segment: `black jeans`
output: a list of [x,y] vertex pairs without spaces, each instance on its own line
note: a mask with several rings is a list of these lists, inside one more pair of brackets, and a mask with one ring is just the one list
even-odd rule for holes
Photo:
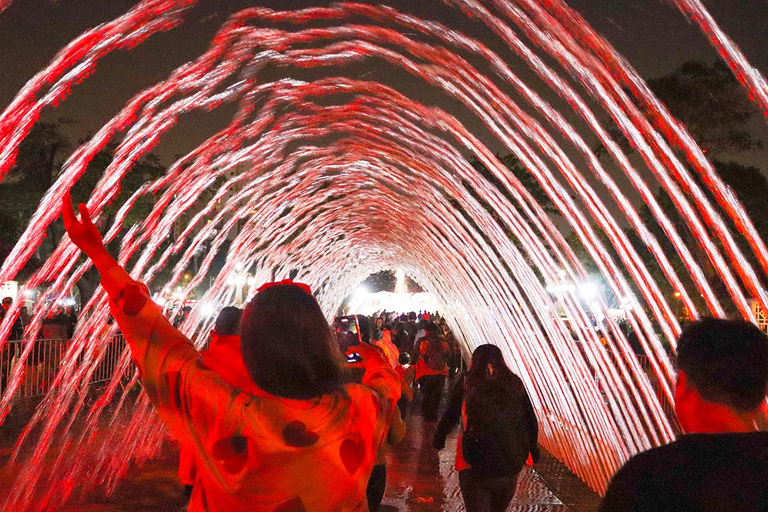
[[421,394],[421,404],[423,420],[426,422],[436,422],[438,418],[438,411],[446,379],[446,375],[425,375],[419,379]]
[[459,470],[459,483],[467,512],[506,512],[515,492],[519,473],[511,476],[494,476],[480,475],[471,469]]
[[400,411],[401,419],[405,420],[408,408],[410,402],[407,397],[403,396],[400,396],[402,397],[398,400],[397,405]]
[[449,377],[453,377],[461,373],[462,357],[461,353],[455,353],[450,355],[449,360]]
[[386,477],[387,479],[386,465],[383,464],[379,465],[374,465],[373,470],[369,479],[366,491],[368,506],[370,512],[376,512],[380,505],[384,495],[386,487]]

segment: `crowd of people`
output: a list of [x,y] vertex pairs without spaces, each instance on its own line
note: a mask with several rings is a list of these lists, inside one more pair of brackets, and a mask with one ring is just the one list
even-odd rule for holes
[[[515,492],[518,474],[526,460],[538,461],[538,422],[522,381],[508,367],[498,346],[482,344],[473,351],[468,371],[450,360],[458,351],[439,320],[426,316],[359,318],[360,343],[346,346],[345,354],[307,285],[285,281],[263,285],[242,312],[225,309],[216,323],[210,348],[202,354],[166,319],[144,285],[133,280],[108,253],[83,204],[78,221],[67,196],[64,203],[64,223],[71,239],[93,260],[109,296],[112,312],[130,346],[147,394],[174,437],[180,441],[185,460],[181,467],[190,495],[189,510],[349,511],[377,509],[386,480],[383,450],[403,437],[401,411],[407,411],[414,384],[421,398],[422,416],[434,433],[434,448],[443,449],[448,431],[461,424],[455,463],[467,511],[501,511],[507,508]],[[755,325],[739,321],[709,319],[690,325],[681,337],[678,351],[677,413],[686,434],[674,443],[633,457],[612,481],[601,510],[670,511],[768,510],[768,433],[753,431],[768,384],[768,338]],[[450,373],[457,374],[445,413],[438,424],[440,396]]]
[[[77,320],[75,308],[71,306],[53,308],[43,322],[31,351],[23,361],[24,377],[21,382],[21,387],[27,392],[44,392],[48,386],[47,377],[54,373],[59,361],[51,357],[52,354],[60,354],[60,350],[73,335]],[[10,329],[8,340],[0,353],[0,393],[5,390],[16,366],[21,363],[23,347],[21,343],[25,330],[32,320],[26,305],[20,308],[19,313]],[[2,306],[0,310],[0,323],[13,304],[13,297],[6,296],[2,300]],[[53,342],[59,344],[58,351],[52,347]],[[35,390],[27,389],[32,387],[39,388]]]

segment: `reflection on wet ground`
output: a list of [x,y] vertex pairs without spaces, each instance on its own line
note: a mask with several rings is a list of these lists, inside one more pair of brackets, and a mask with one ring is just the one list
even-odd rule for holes
[[[436,511],[460,511],[464,509],[458,483],[458,475],[454,468],[454,461],[457,436],[455,430],[446,442],[446,448],[439,453],[432,448],[431,443],[433,429],[423,424],[418,414],[409,414],[407,421],[409,427],[407,436],[391,453],[388,462],[388,479],[387,490],[380,512],[407,511],[417,512]],[[537,471],[525,466],[519,478],[516,495],[510,507],[509,511],[552,512],[567,511],[571,510],[551,491]],[[592,503],[598,503],[595,495]]]
[[[438,452],[431,447],[433,427],[424,425],[418,411],[407,415],[408,435],[389,455],[387,491],[380,512],[393,512],[460,511],[464,509],[458,483],[458,475],[454,469],[454,461],[457,433],[453,431],[443,451]],[[63,509],[70,512],[182,511],[186,505],[176,474],[178,449],[169,444],[160,458],[130,470],[113,495],[108,497],[95,493],[83,502]],[[542,462],[533,468],[526,467],[520,476],[516,495],[509,509],[510,512],[590,512],[596,510],[599,498],[559,462],[544,453]]]

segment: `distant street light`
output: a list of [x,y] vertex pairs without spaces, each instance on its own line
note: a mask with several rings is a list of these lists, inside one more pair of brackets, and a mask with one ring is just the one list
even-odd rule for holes
[[216,307],[214,304],[210,303],[203,303],[200,307],[201,314],[206,318],[209,318],[213,316],[216,312]]
[[580,284],[578,288],[581,296],[585,301],[590,302],[594,300],[598,296],[599,292],[598,286],[595,283],[587,281]]

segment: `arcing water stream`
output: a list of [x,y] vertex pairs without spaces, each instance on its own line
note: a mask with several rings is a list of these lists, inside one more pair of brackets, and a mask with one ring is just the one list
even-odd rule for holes
[[[441,301],[449,322],[469,348],[489,341],[502,347],[531,394],[542,427],[542,444],[597,490],[603,490],[614,471],[633,453],[674,439],[676,424],[661,404],[672,400],[674,373],[668,352],[681,328],[674,310],[661,291],[659,276],[673,287],[691,317],[726,314],[727,303],[751,319],[750,298],[768,306],[757,272],[768,272],[768,252],[747,214],[694,141],[621,56],[562,0],[445,0],[445,9],[460,8],[526,64],[551,91],[538,92],[486,44],[444,25],[381,6],[351,3],[283,12],[255,7],[231,16],[203,55],[173,71],[166,79],[136,94],[114,118],[71,155],[0,272],[0,283],[17,276],[59,213],[62,196],[79,180],[93,157],[111,141],[118,143],[114,158],[87,203],[96,214],[118,196],[120,182],[183,116],[233,105],[237,110],[228,125],[172,164],[165,175],[139,189],[103,227],[107,240],[119,240],[120,258],[134,277],[151,284],[160,270],[172,265],[172,279],[157,289],[158,297],[178,287],[185,272],[193,272],[182,293],[188,295],[205,280],[218,248],[236,231],[223,271],[216,275],[202,302],[229,305],[236,296],[230,279],[248,269],[258,283],[294,273],[313,288],[329,317],[358,282],[381,268],[402,269]],[[112,334],[105,294],[100,289],[86,305],[51,388],[18,444],[13,463],[21,483],[9,489],[4,510],[52,508],[88,485],[114,486],[130,461],[154,456],[165,433],[145,397],[127,399],[138,381],[124,352],[119,370],[98,401],[86,405],[84,392]],[[18,147],[45,108],[53,108],[113,50],[135,46],[158,32],[173,29],[195,5],[193,0],[145,0],[121,17],[81,35],[25,86],[0,116],[0,178],[12,168]],[[533,194],[458,117],[432,104],[421,103],[385,84],[347,77],[342,66],[356,61],[400,70],[462,107],[523,164],[560,213],[563,223],[556,225]],[[26,332],[22,361],[30,355],[51,301],[71,289],[89,268],[66,238],[24,288],[48,285]],[[669,0],[699,23],[758,104],[768,113],[765,80],[723,34],[698,0]],[[606,289],[585,301],[578,287],[591,278],[564,234],[573,230],[604,280]],[[643,370],[608,306],[610,296],[624,303],[626,318],[645,353],[651,369]],[[634,194],[644,200],[676,253],[666,253],[628,198]],[[126,229],[121,222],[141,196],[154,196],[155,208],[141,223]],[[689,243],[653,195],[661,186],[694,236]],[[7,417],[25,365],[18,364],[0,401],[0,422]],[[188,334],[207,328],[210,321],[197,308],[182,327]],[[0,326],[0,349],[7,342],[20,302]],[[631,159],[610,128],[616,126],[642,160]],[[315,67],[322,78],[298,81],[292,72]],[[609,158],[598,160],[589,141],[599,139]],[[546,98],[558,95],[573,112],[560,111]],[[80,435],[68,430],[77,415],[86,419]],[[634,246],[625,229],[634,228],[644,247]],[[488,172],[480,172],[466,155],[474,155]],[[751,255],[762,268],[751,268]]]

